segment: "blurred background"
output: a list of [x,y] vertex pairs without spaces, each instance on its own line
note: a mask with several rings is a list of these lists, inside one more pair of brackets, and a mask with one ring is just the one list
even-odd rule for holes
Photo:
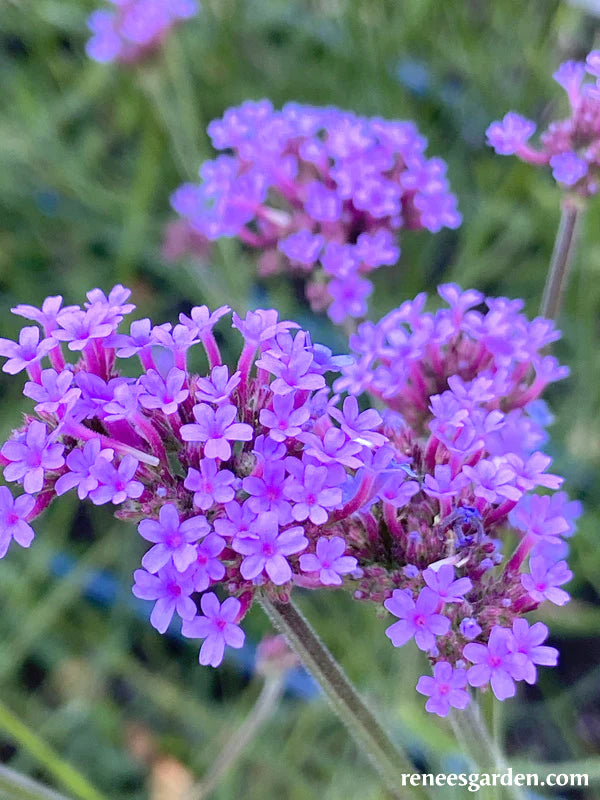
[[[213,155],[205,130],[209,121],[247,98],[338,105],[364,114],[415,120],[430,142],[428,154],[443,157],[465,221],[458,231],[406,233],[400,265],[379,270],[370,314],[373,320],[415,293],[449,280],[490,293],[525,298],[529,314],[537,313],[559,215],[559,193],[549,173],[494,154],[484,143],[486,125],[513,109],[543,124],[566,111],[566,96],[550,77],[562,59],[581,58],[600,41],[600,9],[590,0],[578,3],[465,0],[203,0],[202,12],[171,35],[158,55],[136,66],[98,65],[85,57],[86,17],[96,6],[94,0],[2,0],[0,7],[0,328],[0,335],[13,338],[23,322],[8,313],[19,302],[39,304],[47,294],[63,294],[68,302],[82,302],[87,289],[122,282],[132,287],[139,314],[161,323],[202,302],[247,308],[275,306],[313,331],[315,338],[339,349],[343,340],[325,318],[315,317],[283,276],[257,282],[254,255],[231,240],[217,243],[208,259],[166,257],[163,246],[167,225],[175,219],[168,196],[183,181],[195,179],[202,160]],[[0,763],[65,790],[65,769],[78,784],[80,798],[170,800],[209,770],[255,702],[264,680],[255,672],[252,648],[215,671],[197,666],[197,644],[157,634],[146,621],[149,607],[130,596],[131,574],[142,547],[131,527],[68,494],[37,523],[37,539],[29,552],[14,548],[0,566]],[[561,653],[560,665],[504,706],[495,724],[511,763],[535,765],[557,762],[553,771],[589,771],[592,783],[600,781],[600,481],[600,201],[598,197],[589,205],[560,325],[565,333],[555,352],[573,371],[547,398],[556,414],[550,451],[570,493],[584,502],[586,511],[572,545],[573,602],[542,614]],[[296,670],[277,709],[212,794],[213,798],[372,799],[386,796],[372,772],[307,676]],[[415,647],[392,649],[371,609],[338,592],[299,594],[300,604],[356,684],[384,714],[388,726],[428,771],[466,768],[448,723],[428,716],[413,687],[425,664]],[[0,376],[0,431],[3,441],[18,420],[21,382]],[[249,644],[257,644],[270,627],[258,607],[248,617]],[[563,791],[563,798],[600,797],[597,783],[586,791]],[[466,791],[445,789],[443,798],[465,797]]]

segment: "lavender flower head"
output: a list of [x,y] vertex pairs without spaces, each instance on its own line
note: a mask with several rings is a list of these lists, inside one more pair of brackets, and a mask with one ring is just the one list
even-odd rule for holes
[[[5,478],[23,488],[15,499],[5,486],[0,493],[0,556],[13,544],[29,547],[35,537],[31,525],[55,497],[76,489],[80,498],[116,507],[116,516],[134,522],[147,549],[134,576],[133,594],[153,604],[149,622],[161,633],[181,622],[184,636],[202,640],[199,662],[217,667],[228,647],[243,646],[242,621],[259,591],[286,603],[295,585],[311,589],[344,589],[392,616],[386,634],[395,647],[413,640],[433,665],[433,677],[422,676],[416,689],[427,697],[427,710],[442,715],[469,702],[465,687],[490,685],[500,699],[513,695],[516,681],[535,682],[538,667],[556,664],[556,650],[543,644],[548,630],[522,618],[546,600],[562,606],[569,598],[563,587],[571,576],[563,556],[580,508],[558,490],[563,480],[549,471],[550,459],[540,449],[546,435],[540,426],[539,396],[547,384],[567,374],[544,350],[559,334],[548,320],[526,320],[519,301],[487,298],[484,312],[480,293],[448,285],[439,288],[449,307],[434,313],[424,311],[425,297],[408,302],[377,324],[363,323],[351,340],[354,358],[334,356],[291,321],[281,321],[273,309],[229,317],[242,341],[237,364],[225,365],[213,330],[231,311],[197,306],[174,325],[142,319],[118,333],[123,318],[134,310],[125,287],[89,292],[84,306],[61,308],[61,297],[47,300],[42,310],[17,305],[14,312],[38,323],[44,350],[19,365],[28,375],[25,392],[36,407],[0,450]],[[203,348],[209,367],[202,376],[187,367],[190,348]],[[387,411],[361,410],[355,395],[368,392],[390,407]],[[507,533],[520,541],[514,553],[506,558],[500,548]],[[343,401],[327,387],[327,373],[338,373],[333,390],[350,393]],[[140,364],[136,375],[131,363],[123,375],[117,365],[125,359]],[[5,357],[15,359],[15,349],[4,339]]]
[[89,57],[101,63],[116,61],[127,63],[138,61],[157,48],[175,25],[198,14],[199,6],[196,0],[110,0],[116,8],[96,10],[89,17],[87,23],[92,35],[85,48]]
[[261,249],[260,268],[262,276],[286,270],[305,281],[307,298],[314,310],[326,310],[335,323],[365,316],[372,285],[368,275],[380,266],[396,264],[400,255],[398,230],[424,228],[437,233],[442,227],[457,228],[462,221],[445,175],[446,165],[440,158],[425,158],[426,141],[412,122],[360,117],[333,107],[321,108],[290,103],[277,112],[266,99],[228,109],[222,119],[212,121],[207,129],[216,149],[228,152],[201,165],[201,184],[184,184],[171,197],[173,207],[198,235],[213,240],[223,237],[237,237],[247,246]]
[[[600,186],[600,51],[591,51],[585,62],[569,61],[562,64],[553,76],[567,94],[570,107],[570,116],[566,119],[553,121],[540,136],[540,146],[537,150],[528,143],[536,128],[535,123],[514,112],[508,112],[502,120],[494,122],[487,129],[488,142],[500,155],[514,155],[528,163],[550,166],[555,180],[567,189],[585,197],[596,194]],[[585,80],[586,76],[595,79],[595,83]]]

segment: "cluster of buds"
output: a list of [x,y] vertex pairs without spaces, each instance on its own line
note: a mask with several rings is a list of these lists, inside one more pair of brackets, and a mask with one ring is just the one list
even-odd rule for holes
[[202,184],[184,184],[170,198],[174,209],[187,221],[193,231],[211,240],[223,237],[237,237],[246,245],[260,250],[260,272],[265,275],[288,270],[305,282],[307,298],[315,311],[327,310],[334,323],[365,316],[372,284],[367,275],[381,266],[395,264],[399,257],[398,232],[401,228],[439,231],[442,227],[457,228],[461,222],[454,194],[450,193],[443,159],[425,157],[426,140],[412,122],[360,117],[333,107],[319,108],[290,103],[277,112],[266,99],[227,110],[222,119],[211,122],[207,130],[216,149],[229,152],[201,165]]
[[[541,149],[532,148],[528,143],[536,128],[535,123],[514,112],[507,113],[502,121],[493,122],[487,129],[488,143],[501,155],[515,155],[525,162],[540,165],[550,165],[557,182],[584,197],[596,194],[600,186],[600,51],[591,51],[585,62],[569,61],[562,64],[552,77],[566,90],[572,114],[566,119],[552,122],[540,136]],[[587,73],[596,79],[595,83],[584,82]]]
[[141,60],[157,48],[175,25],[196,15],[200,9],[196,0],[109,0],[117,7],[111,10],[96,10],[88,17],[88,28],[93,33],[86,46],[87,55],[94,60],[103,63],[115,61],[129,63]]
[[[562,479],[546,471],[551,459],[536,449],[543,438],[538,397],[545,384],[566,374],[542,349],[558,335],[549,321],[524,319],[518,301],[488,300],[487,315],[471,309],[484,298],[449,284],[440,290],[451,307],[434,315],[422,312],[424,297],[406,304],[375,326],[365,322],[351,341],[358,358],[335,356],[292,322],[280,321],[275,310],[259,310],[231,318],[244,343],[235,369],[224,365],[213,328],[231,309],[195,307],[174,326],[143,319],[132,322],[128,333],[117,332],[123,317],[134,309],[123,286],[89,292],[84,307],[62,307],[62,297],[48,297],[40,309],[22,304],[12,311],[38,324],[23,328],[17,342],[0,339],[5,373],[28,372],[23,394],[35,402],[34,412],[0,449],[5,478],[24,487],[16,499],[5,486],[0,493],[0,552],[4,556],[13,540],[27,548],[34,538],[31,523],[55,497],[76,488],[80,499],[118,506],[117,517],[136,522],[140,536],[151,544],[134,575],[134,595],[154,602],[150,623],[164,633],[177,614],[185,637],[204,639],[199,662],[217,667],[227,646],[239,649],[245,641],[240,623],[258,592],[285,603],[294,585],[311,589],[343,587],[399,617],[386,631],[395,647],[413,638],[433,664],[433,677],[422,676],[417,689],[428,696],[427,709],[442,715],[469,702],[465,687],[489,684],[501,700],[514,693],[514,680],[536,681],[536,664],[556,664],[556,650],[542,645],[548,631],[541,622],[530,627],[522,615],[546,599],[562,605],[569,597],[559,587],[571,577],[563,557],[578,509],[563,493],[537,495],[535,488],[558,489]],[[396,410],[361,410],[354,394],[369,389]],[[189,350],[201,345],[208,365],[203,377],[188,369]],[[134,356],[141,366],[139,377],[125,377],[115,365]],[[351,392],[343,401],[326,386],[327,372],[342,372],[333,389]],[[521,540],[510,559],[502,557],[502,540]]]

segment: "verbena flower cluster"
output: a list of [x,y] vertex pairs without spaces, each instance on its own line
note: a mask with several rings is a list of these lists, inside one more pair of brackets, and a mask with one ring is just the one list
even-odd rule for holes
[[198,14],[199,6],[196,0],[110,0],[116,8],[95,10],[89,17],[87,23],[92,35],[86,46],[87,54],[94,60],[102,63],[116,61],[128,63],[140,60],[161,44],[174,25]]
[[290,103],[278,112],[264,99],[227,110],[222,119],[211,122],[207,130],[216,149],[228,152],[201,165],[202,184],[184,184],[170,198],[174,208],[194,230],[212,240],[222,237],[238,237],[247,245],[261,250],[260,269],[263,276],[286,269],[306,281],[306,295],[314,310],[326,310],[335,323],[365,316],[372,285],[368,275],[380,266],[395,264],[399,257],[398,232],[401,228],[439,231],[442,227],[457,228],[461,222],[455,197],[449,190],[444,160],[425,157],[426,140],[412,122],[360,117],[333,107],[319,108]]
[[[0,451],[5,479],[23,487],[16,499],[5,486],[0,491],[0,554],[5,555],[12,540],[27,548],[35,536],[30,524],[55,497],[73,490],[96,505],[113,504],[118,517],[133,521],[148,547],[134,576],[134,595],[154,602],[150,623],[164,633],[177,615],[186,637],[202,639],[199,662],[217,667],[227,646],[239,649],[245,641],[240,623],[258,591],[285,601],[294,587],[344,587],[398,618],[386,631],[395,647],[414,639],[433,664],[433,675],[420,678],[417,690],[428,696],[427,709],[441,715],[468,702],[466,687],[488,684],[501,700],[514,694],[514,680],[536,681],[536,664],[556,664],[556,650],[543,644],[548,630],[539,622],[530,627],[522,615],[546,600],[562,605],[569,597],[561,587],[571,577],[563,555],[579,509],[561,493],[537,495],[535,488],[559,489],[562,478],[547,472],[551,460],[538,449],[544,437],[537,398],[545,385],[567,373],[543,349],[558,336],[550,321],[524,319],[519,301],[487,300],[487,314],[473,309],[484,298],[449,284],[440,290],[450,307],[433,315],[423,311],[424,296],[406,304],[376,325],[365,322],[351,342],[358,359],[336,356],[274,310],[257,310],[231,319],[243,342],[236,367],[224,365],[213,329],[231,310],[195,307],[176,324],[155,325],[147,318],[132,322],[127,333],[116,330],[133,308],[128,290],[118,285],[106,296],[99,288],[88,293],[85,305],[62,307],[62,297],[48,297],[40,309],[22,304],[12,311],[36,324],[23,327],[18,342],[0,340],[5,373],[27,372],[24,394],[36,405]],[[387,400],[394,411],[361,410],[352,393],[342,401],[327,386],[325,374],[341,372],[334,390],[369,391]],[[200,345],[208,364],[202,376],[191,371],[187,357]],[[139,376],[126,378],[116,366],[129,358],[140,363]],[[502,554],[502,541],[521,540],[511,558]]]
[[[541,622],[530,627],[522,615],[546,600],[561,606],[570,598],[561,587],[572,578],[565,559],[580,507],[559,490],[563,478],[548,472],[552,460],[540,450],[545,440],[544,428],[552,419],[540,395],[548,384],[569,374],[545,349],[560,336],[551,321],[540,318],[529,321],[522,313],[523,301],[484,297],[475,290],[463,292],[454,284],[445,284],[438,291],[448,306],[434,313],[425,312],[425,294],[407,302],[375,324],[365,321],[349,341],[355,358],[333,385],[336,390],[370,394],[387,406],[385,432],[407,474],[400,502],[389,486],[379,491],[382,509],[361,510],[363,522],[381,551],[369,564],[359,551],[352,550],[364,572],[355,596],[383,600],[386,608],[400,619],[386,631],[395,647],[413,638],[434,664],[434,678],[421,678],[417,689],[428,696],[427,709],[445,716],[450,706],[462,707],[469,700],[464,687],[490,684],[499,700],[515,695],[515,681],[536,682],[536,665],[555,665],[558,651],[542,644],[549,632]],[[512,542],[517,546],[512,554],[503,552]]]
[[[552,77],[567,91],[571,112],[568,118],[552,122],[540,136],[540,149],[532,148],[528,142],[536,130],[535,123],[514,112],[508,112],[502,120],[492,123],[487,130],[488,143],[501,155],[517,155],[521,160],[534,164],[551,166],[555,180],[583,196],[595,195],[599,190],[600,168],[600,51],[591,51],[585,62],[569,61],[562,64]],[[596,79],[595,83],[585,82],[586,73]]]

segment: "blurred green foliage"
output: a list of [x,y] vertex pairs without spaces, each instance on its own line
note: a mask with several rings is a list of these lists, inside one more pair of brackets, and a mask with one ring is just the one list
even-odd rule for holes
[[[253,257],[229,241],[216,246],[209,267],[190,260],[168,265],[160,254],[163,233],[170,218],[169,194],[181,181],[194,179],[201,160],[212,155],[204,127],[229,106],[253,98],[340,105],[362,113],[414,119],[430,141],[430,154],[445,157],[465,221],[459,232],[406,234],[400,266],[378,272],[373,317],[443,280],[525,299],[529,313],[537,311],[559,215],[559,192],[547,172],[496,155],[484,145],[485,126],[511,108],[543,122],[562,112],[563,96],[550,77],[561,59],[584,56],[600,37],[600,20],[555,0],[531,3],[502,0],[204,0],[201,14],[178,31],[155,58],[134,67],[100,66],[85,57],[86,19],[94,0],[4,0],[0,6],[0,70],[3,78],[0,123],[0,315],[3,336],[13,336],[20,325],[7,311],[17,302],[39,303],[47,294],[62,294],[75,303],[93,286],[131,285],[141,315],[164,321],[194,303],[276,306],[339,348],[341,339],[324,320],[313,317],[283,278],[257,283]],[[250,708],[261,684],[231,662],[217,672],[196,667],[196,648],[158,635],[136,615],[129,601],[129,585],[141,547],[130,527],[114,521],[107,512],[65,498],[37,524],[38,536],[30,552],[13,551],[0,565],[0,697],[35,737],[21,739],[0,708],[0,762],[68,791],[61,765],[34,745],[45,742],[111,800],[172,797],[156,790],[157,767],[169,756],[200,778]],[[550,396],[556,414],[551,451],[571,493],[584,501],[587,511],[573,544],[574,602],[545,616],[563,656],[558,670],[545,670],[540,686],[505,704],[494,726],[509,755],[531,763],[588,759],[589,769],[599,771],[594,755],[600,745],[600,553],[598,546],[600,441],[600,204],[597,198],[589,207],[561,323],[565,335],[556,352],[573,372]],[[215,793],[215,798],[355,799],[382,798],[378,782],[324,702],[289,696]],[[425,663],[415,648],[391,649],[372,610],[334,592],[302,597],[300,602],[351,677],[384,713],[388,723],[429,769],[465,767],[448,725],[428,717],[412,688]],[[120,587],[111,606],[84,597],[91,569],[110,571]],[[17,421],[21,382],[2,378],[0,432],[5,437]],[[58,553],[76,558],[78,566],[65,578],[52,571]],[[249,636],[257,641],[269,627],[258,609],[249,616]],[[465,796],[445,789],[444,799]]]

